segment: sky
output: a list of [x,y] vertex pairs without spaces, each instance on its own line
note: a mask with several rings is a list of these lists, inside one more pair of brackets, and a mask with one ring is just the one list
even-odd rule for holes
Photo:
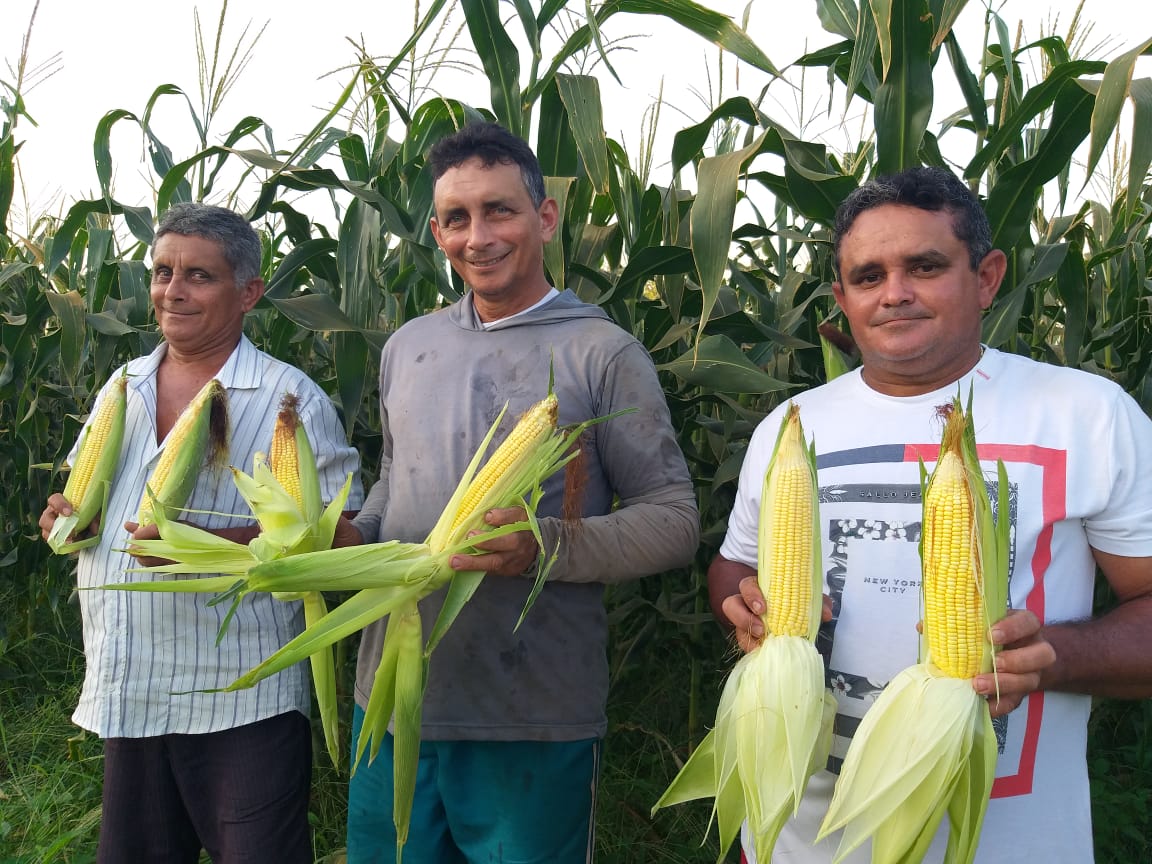
[[[199,105],[195,14],[208,43],[214,38],[222,0],[102,0],[40,0],[28,45],[25,102],[36,127],[24,120],[18,128],[22,185],[12,206],[17,230],[24,214],[62,213],[71,201],[99,189],[91,148],[96,125],[105,113],[120,108],[141,116],[151,92],[160,84],[175,84]],[[223,44],[249,43],[260,32],[252,57],[223,103],[208,135],[213,144],[246,115],[258,115],[272,127],[279,148],[318,122],[351,76],[345,67],[356,57],[353,40],[379,58],[395,54],[412,30],[418,0],[311,0],[228,0]],[[633,154],[639,151],[644,108],[664,94],[655,154],[666,160],[673,133],[704,117],[712,104],[738,93],[755,98],[768,77],[725,58],[721,74],[717,50],[699,37],[653,16],[619,15],[610,20],[603,33],[621,47],[609,55],[624,87],[598,66],[607,132]],[[814,0],[707,0],[702,4],[740,20],[747,10],[749,35],[779,68],[805,53],[838,40],[821,28]],[[1110,58],[1152,34],[1152,5],[1088,0],[1086,17],[1094,23],[1088,42]],[[826,114],[828,91],[818,70],[805,88],[808,102],[800,104],[794,89],[780,81],[773,85],[765,108],[809,136],[835,130],[842,121],[843,98]],[[129,204],[149,203],[151,195],[140,132],[134,124],[122,121],[113,128],[116,197]],[[1020,20],[1029,39],[1054,28],[1064,34],[1075,10],[1076,0],[992,0],[1014,34]],[[0,80],[11,82],[35,0],[4,0],[6,25],[0,33]],[[183,159],[196,152],[196,138],[186,104],[166,96],[154,116],[161,138]],[[486,107],[487,82],[479,71],[439,75],[432,83],[446,93]],[[971,0],[957,24],[962,46],[980,44],[984,3]],[[936,100],[941,111],[961,107],[958,95],[950,101],[941,93]],[[1152,76],[1152,57],[1142,57],[1136,75]]]

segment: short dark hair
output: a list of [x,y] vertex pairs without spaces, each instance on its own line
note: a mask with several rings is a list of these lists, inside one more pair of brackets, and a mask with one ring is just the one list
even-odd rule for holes
[[199,202],[181,202],[173,205],[160,217],[152,248],[166,234],[201,237],[218,244],[225,259],[233,270],[234,280],[238,290],[260,276],[262,249],[259,237],[247,219],[232,210]]
[[947,169],[936,167],[914,167],[865,182],[848,196],[836,210],[834,225],[834,264],[838,274],[840,269],[840,249],[842,241],[858,216],[868,210],[887,204],[905,205],[932,212],[947,211],[952,217],[954,234],[968,249],[971,268],[975,270],[992,249],[992,236],[988,218],[976,195],[959,179]]
[[427,161],[434,184],[449,170],[458,167],[472,158],[478,158],[484,167],[488,168],[497,163],[518,166],[526,189],[535,207],[539,208],[544,202],[546,195],[543,176],[538,159],[528,144],[495,122],[470,122],[455,133],[439,140],[430,149],[427,155]]

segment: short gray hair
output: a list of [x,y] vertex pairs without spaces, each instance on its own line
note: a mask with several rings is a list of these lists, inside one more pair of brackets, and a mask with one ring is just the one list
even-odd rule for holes
[[161,216],[153,242],[153,252],[157,242],[167,234],[202,237],[218,244],[225,259],[232,269],[237,290],[241,289],[254,279],[259,278],[261,270],[262,248],[259,236],[246,219],[232,210],[199,202],[181,202],[173,205]]

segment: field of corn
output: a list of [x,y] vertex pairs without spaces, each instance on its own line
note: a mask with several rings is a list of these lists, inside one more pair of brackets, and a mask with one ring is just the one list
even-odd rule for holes
[[[565,220],[545,253],[551,280],[601,307],[647,346],[659,369],[677,433],[696,482],[704,533],[694,566],[609,589],[612,690],[597,826],[598,860],[610,863],[714,861],[715,835],[702,847],[711,802],[649,812],[712,722],[724,675],[736,655],[708,614],[703,574],[722,537],[745,443],[755,423],[792,391],[824,380],[821,333],[847,348],[831,296],[830,223],[835,205],[867,175],[912,164],[949,164],[984,195],[997,246],[1009,255],[1007,279],[985,321],[984,340],[992,346],[1112,377],[1152,411],[1152,237],[1152,81],[1132,74],[1152,38],[1102,46],[1087,29],[1095,0],[1059,32],[1024,33],[1015,26],[1027,3],[1007,3],[998,16],[963,0],[893,0],[889,3],[813,0],[824,28],[805,55],[768,58],[736,23],[689,0],[462,0],[419,3],[419,20],[406,47],[392,60],[355,55],[329,106],[294,136],[291,150],[271,149],[255,104],[231,130],[212,126],[217,103],[185,101],[200,147],[174,152],[148,123],[154,106],[183,96],[160,79],[147,105],[111,106],[92,136],[97,193],[17,221],[19,149],[36,102],[26,90],[33,59],[15,55],[10,26],[1,49],[11,59],[0,75],[0,711],[0,862],[92,861],[99,819],[100,743],[69,724],[82,674],[73,562],[41,543],[36,522],[96,390],[125,358],[148,352],[159,339],[149,311],[147,251],[156,215],[174,202],[203,199],[245,212],[263,237],[267,293],[246,327],[256,344],[305,370],[332,395],[363,458],[366,483],[374,479],[379,450],[375,357],[390,331],[461,293],[426,227],[431,195],[422,155],[432,140],[477,114],[494,117],[534,145]],[[722,94],[679,129],[668,152],[628,152],[603,129],[598,77],[584,73],[626,28],[656,14],[725,50],[724,61],[775,74],[770,89]],[[1097,858],[1102,863],[1152,860],[1152,702],[1102,701],[1092,713],[1089,752]],[[330,768],[317,715],[313,818],[317,856],[340,861],[346,772]],[[461,53],[490,84],[488,104],[466,104],[410,85],[446,47]],[[138,130],[154,194],[146,203],[117,199],[112,126]],[[802,90],[835,136],[816,137],[773,119],[774,88]],[[209,31],[197,44],[224,54],[204,56],[202,93],[222,95],[232,47]],[[346,748],[353,638],[339,642],[334,659],[340,733]],[[963,45],[948,28],[957,15],[987,17],[982,40]],[[956,105],[935,105],[945,82],[962,95]],[[643,112],[648,125],[661,114],[656,103]],[[657,183],[654,164],[671,170]]]

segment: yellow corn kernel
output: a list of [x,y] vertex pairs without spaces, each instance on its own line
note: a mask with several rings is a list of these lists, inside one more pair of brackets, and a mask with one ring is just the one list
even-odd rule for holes
[[274,429],[269,455],[269,468],[275,478],[304,512],[304,501],[301,485],[299,455],[297,445],[297,428],[301,423],[297,410],[299,399],[293,394],[286,394],[282,400]]
[[136,522],[142,526],[155,522],[154,508],[159,501],[174,512],[183,507],[190,495],[207,454],[209,462],[217,462],[226,452],[227,425],[226,406],[226,391],[219,381],[213,379],[204,386],[184,409],[168,434],[163,452],[143,492]]
[[798,407],[793,404],[785,417],[773,457],[763,483],[760,510],[758,582],[768,604],[764,625],[772,636],[798,636],[813,639],[813,593],[814,559],[818,554],[813,532],[816,492],[811,457],[805,442]]
[[962,455],[956,450],[943,448],[937,467],[925,493],[923,533],[923,571],[924,627],[930,659],[945,675],[958,678],[970,678],[979,672],[984,648],[984,616],[979,558],[975,530],[973,503]]
[[[115,383],[86,429],[79,445],[76,463],[70,471],[63,494],[75,511],[83,509],[89,492],[102,494],[101,490],[94,489],[92,481],[98,464],[114,435],[114,427],[118,422],[122,428],[124,421],[125,399],[127,377],[121,376]],[[119,441],[113,445],[119,451]]]
[[532,406],[519,420],[509,435],[500,445],[469,485],[467,492],[452,522],[451,531],[454,531],[474,514],[490,490],[512,469],[521,458],[532,453],[535,444],[545,439],[556,428],[558,415],[558,401],[554,394],[549,394],[546,398]]

